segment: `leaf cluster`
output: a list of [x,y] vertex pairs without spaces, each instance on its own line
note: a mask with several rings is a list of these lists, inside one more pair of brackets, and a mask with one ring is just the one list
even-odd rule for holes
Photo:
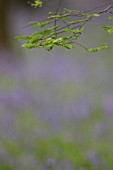
[[[105,44],[98,46],[100,47],[92,48],[88,49],[83,45],[77,42],[77,41],[79,38],[83,33],[85,29],[86,24],[96,17],[100,17],[103,13],[107,13],[113,6],[111,5],[106,7],[106,4],[103,4],[106,8],[102,10],[95,13],[91,12],[95,9],[97,9],[101,7],[101,6],[96,7],[92,9],[84,11],[77,10],[73,10],[65,8],[62,10],[62,14],[57,11],[57,13],[49,12],[48,17],[44,20],[40,22],[33,21],[28,23],[29,25],[33,26],[36,31],[32,32],[32,34],[31,35],[17,36],[16,38],[21,40],[25,40],[26,41],[22,46],[29,49],[36,48],[44,48],[49,51],[50,51],[55,47],[60,46],[68,49],[72,49],[74,47],[73,44],[78,45],[85,49],[85,51],[90,52],[94,52],[98,51],[102,49],[108,49],[109,47]],[[108,33],[113,33],[113,26],[102,26],[101,28],[105,30],[107,30]],[[42,2],[39,0],[35,0],[35,3],[31,5],[37,8],[37,6],[41,7],[42,6]],[[113,16],[109,16],[108,19],[113,19]]]
[[35,2],[30,5],[36,8],[37,7],[42,7],[42,1],[38,0],[34,0],[34,1]]

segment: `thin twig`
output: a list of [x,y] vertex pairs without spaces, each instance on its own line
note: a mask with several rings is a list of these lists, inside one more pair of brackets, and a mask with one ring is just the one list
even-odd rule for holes
[[107,12],[112,8],[113,8],[113,5],[108,6],[106,9],[105,9],[97,13],[98,14],[106,13]]
[[62,2],[62,0],[59,0],[59,1],[55,14],[57,14]]
[[[55,15],[57,15],[59,9],[62,2],[62,0],[59,0],[59,2],[56,10]],[[54,22],[54,26],[58,25],[57,24],[57,19],[55,19]],[[56,36],[57,38],[57,33]],[[55,28],[55,30],[56,30],[56,29]]]
[[113,0],[112,2],[103,3],[103,4],[97,6],[87,10],[82,11],[82,13],[84,13],[92,11],[105,6],[108,5],[113,4]]

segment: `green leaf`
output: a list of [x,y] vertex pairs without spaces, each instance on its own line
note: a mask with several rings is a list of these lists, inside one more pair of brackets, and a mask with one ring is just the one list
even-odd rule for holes
[[53,44],[57,46],[61,45],[62,47],[67,41],[68,39],[69,41],[69,37],[60,37],[62,38],[58,38],[54,40],[53,39]]
[[90,48],[85,51],[87,52],[97,52],[98,50],[98,48]]
[[36,8],[37,7],[42,7],[42,2],[39,0],[35,0],[34,3],[33,3],[30,5]]
[[51,16],[47,18],[49,19],[55,19],[62,18],[61,15],[51,15]]
[[101,26],[102,29],[106,30],[111,29],[111,26]]
[[53,49],[53,45],[50,44],[45,46],[46,50],[51,51]]
[[52,30],[48,29],[47,30],[41,31],[33,32],[34,35],[45,36],[50,35],[52,32]]
[[71,13],[76,12],[81,12],[78,10],[72,10],[65,8],[64,7],[64,11],[67,12]]
[[77,30],[71,29],[64,29],[65,32],[70,33],[68,32],[73,33],[77,33],[75,34],[80,33],[82,33],[84,30],[84,28],[80,28],[82,29],[75,29]]
[[91,17],[99,17],[101,15],[96,13],[94,14],[83,14],[81,15],[86,16],[90,18]]
[[106,31],[110,34],[113,33],[113,26],[102,26],[101,28],[105,30],[108,30]]
[[94,14],[92,14],[92,16],[99,17],[101,15],[97,13]]
[[110,34],[113,33],[113,26],[112,28],[108,30],[109,35]]
[[82,22],[86,21],[84,20],[77,20],[69,22],[70,25],[76,24]]
[[97,52],[97,51],[109,49],[109,46],[105,44],[104,44],[100,46],[95,48],[90,48],[85,51],[87,52]]
[[74,46],[70,44],[63,44],[63,48],[64,47],[68,49],[70,49],[74,48]]
[[108,19],[113,20],[113,16],[109,16]]
[[47,22],[28,22],[29,25],[33,25],[35,28],[38,27],[44,27],[52,22],[48,21],[45,21]]
[[15,38],[19,40],[29,40],[33,37],[32,36],[28,36],[24,35],[25,36],[16,36]]
[[46,44],[48,44],[53,43],[54,39],[55,38],[46,38],[45,43]]
[[40,47],[38,44],[28,43],[26,43],[21,46],[29,49]]
[[109,49],[109,46],[107,44],[104,44],[100,46],[101,48],[102,49],[106,49],[104,50]]
[[32,37],[29,42],[30,43],[35,43],[39,41],[40,40],[41,40],[39,36],[34,36],[36,37]]

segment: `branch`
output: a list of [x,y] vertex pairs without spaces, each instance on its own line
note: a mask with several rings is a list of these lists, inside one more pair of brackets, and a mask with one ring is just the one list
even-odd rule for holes
[[[55,13],[51,12],[48,17],[40,22],[30,22],[29,24],[34,26],[36,29],[40,28],[43,30],[34,32],[29,36],[19,36],[18,38],[29,41],[27,43],[23,44],[24,47],[29,48],[45,48],[49,51],[53,49],[53,47],[60,46],[62,46],[66,48],[72,48],[74,47],[70,44],[76,43],[75,44],[80,46],[86,50],[92,52],[97,51],[101,49],[107,49],[108,46],[104,44],[96,48],[93,48],[89,49],[85,47],[81,44],[77,42],[78,38],[83,34],[84,28],[88,22],[90,22],[93,18],[97,18],[101,16],[103,14],[109,12],[109,10],[113,8],[113,1],[111,2],[104,3],[100,5],[87,10],[82,11],[76,10],[72,10],[64,8],[62,12],[63,13],[60,13],[58,12],[62,2],[62,0],[59,0],[59,2],[56,10]],[[113,32],[111,27],[104,27],[102,28],[108,30],[109,33]],[[100,8],[105,8],[101,10],[100,9]],[[93,12],[96,11],[96,13]],[[112,20],[112,15],[111,18]],[[62,21],[62,25],[61,23]]]

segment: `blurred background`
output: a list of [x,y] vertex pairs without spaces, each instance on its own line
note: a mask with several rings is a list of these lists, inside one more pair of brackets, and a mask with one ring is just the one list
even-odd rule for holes
[[[25,27],[29,21],[39,21],[43,18],[47,17],[47,12],[55,10],[58,3],[58,0],[53,0],[43,1],[44,3],[43,7],[39,9],[32,8],[27,2],[27,0],[0,0],[0,170],[50,170],[48,169],[56,170],[107,170],[113,170],[113,135],[113,56],[112,41],[113,35],[109,35],[104,31],[100,29],[100,25],[107,25],[108,23],[106,14],[89,23],[84,34],[79,40],[83,44],[88,47],[95,47],[105,42],[109,44],[111,48],[108,50],[95,53],[86,53],[79,46],[71,50],[67,50],[62,48],[55,48],[52,52],[48,52],[42,49],[37,49],[29,50],[21,48],[21,42],[16,41],[15,36],[20,35],[29,35],[32,31],[31,27]],[[77,1],[73,0],[64,0],[60,8],[67,7],[71,9],[88,9],[107,1],[101,0],[100,1],[94,0],[81,0]]]

